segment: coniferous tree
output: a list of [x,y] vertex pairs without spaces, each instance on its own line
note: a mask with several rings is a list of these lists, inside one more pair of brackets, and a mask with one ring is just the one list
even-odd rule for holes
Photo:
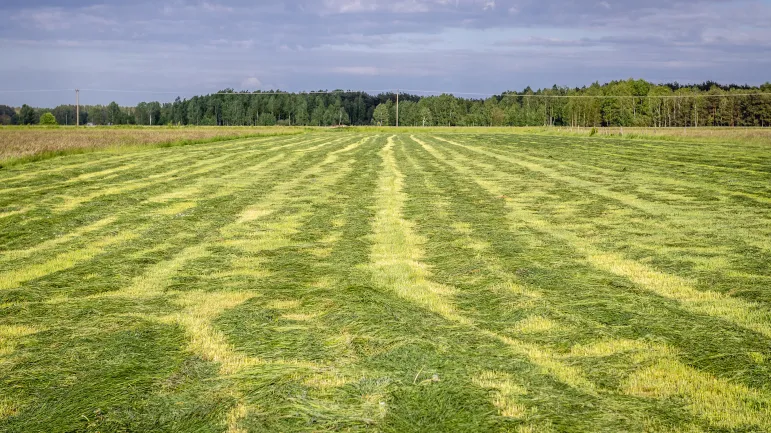
[[[709,82],[685,86],[679,83],[654,84],[641,80],[628,79],[578,88],[554,87],[534,90],[528,87],[519,92],[509,91],[483,99],[466,99],[447,94],[435,96],[399,95],[399,125],[450,126],[454,125],[483,126],[555,126],[566,127],[625,126],[675,127],[692,126],[771,126],[771,82],[757,87]],[[191,125],[299,125],[328,126],[340,124],[365,125],[376,123],[396,125],[396,93],[372,95],[361,92],[302,93],[294,94],[277,91],[248,93],[226,89],[216,94],[197,96],[187,99],[176,98],[172,103],[143,102],[134,107],[120,107],[115,101],[106,106],[81,106],[79,123],[158,125],[172,124]],[[12,107],[0,108],[0,124],[37,124],[41,113],[51,111],[59,124],[75,124],[75,106],[65,105],[52,109],[36,109],[24,104],[18,113]]]

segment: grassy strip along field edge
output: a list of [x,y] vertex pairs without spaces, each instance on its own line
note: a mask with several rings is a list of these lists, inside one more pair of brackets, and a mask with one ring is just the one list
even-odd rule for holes
[[0,158],[0,169],[17,165],[45,160],[62,156],[98,152],[120,153],[136,151],[151,148],[162,148],[184,146],[196,144],[204,144],[250,138],[306,134],[309,130],[305,128],[289,128],[285,131],[279,132],[260,132],[260,128],[255,128],[255,133],[228,133],[227,129],[222,130],[225,134],[212,137],[196,139],[176,138],[153,143],[119,144],[108,144],[104,146],[96,145],[84,147],[78,147],[53,150],[47,150],[23,156],[9,157],[4,159]]
[[339,128],[340,131],[351,130],[360,133],[375,133],[430,134],[448,134],[540,135],[572,137],[582,139],[621,139],[635,141],[665,141],[700,144],[707,143],[745,145],[749,144],[765,146],[771,145],[771,128],[751,127],[690,127],[686,128],[618,127],[597,127],[595,135],[591,133],[593,128],[589,127],[575,128],[554,126],[522,127],[446,126],[433,127],[408,126],[398,127],[357,126],[348,128]]

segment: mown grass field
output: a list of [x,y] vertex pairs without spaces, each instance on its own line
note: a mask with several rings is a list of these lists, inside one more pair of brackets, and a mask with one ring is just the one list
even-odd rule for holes
[[771,148],[763,144],[696,143],[517,134],[352,131],[255,138],[171,148],[152,148],[116,154],[97,151],[0,169],[0,432],[148,431],[253,432],[273,431],[754,432],[771,431]]

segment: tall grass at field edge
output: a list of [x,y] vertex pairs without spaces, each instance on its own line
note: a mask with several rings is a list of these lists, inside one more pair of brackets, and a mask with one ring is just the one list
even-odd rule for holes
[[350,131],[362,133],[368,132],[393,133],[397,132],[413,134],[418,133],[464,134],[525,135],[529,134],[536,135],[562,136],[582,138],[606,138],[632,140],[649,140],[694,143],[715,143],[771,145],[771,128],[751,127],[690,127],[686,128],[678,127],[661,128],[641,127],[602,127],[596,128],[596,135],[591,135],[591,127],[574,128],[566,127],[484,127],[480,126],[470,127],[465,126],[439,127],[402,126],[397,128],[392,126],[356,126],[352,127],[330,129],[329,132],[339,132]]
[[[31,155],[0,159],[0,170],[8,167],[45,160],[62,156],[99,152],[110,153],[125,153],[152,148],[164,148],[213,143],[240,139],[279,136],[300,135],[308,133],[307,129],[302,130],[282,132],[226,135],[200,139],[180,139],[144,144],[117,145],[105,147],[97,146],[64,149],[52,151],[46,151]],[[62,126],[46,127],[46,129],[59,128]],[[39,127],[32,127],[31,129],[39,129]]]

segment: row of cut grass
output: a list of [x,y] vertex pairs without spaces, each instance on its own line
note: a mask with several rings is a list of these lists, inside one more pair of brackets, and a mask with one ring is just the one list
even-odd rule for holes
[[[643,142],[646,151],[626,150],[629,142],[580,138],[574,144],[552,136],[445,133],[440,130],[397,134],[356,131],[256,138],[167,149],[153,148],[128,153],[76,155],[12,167],[1,172],[0,236],[0,431],[517,431],[521,432],[670,431],[763,431],[771,428],[771,359],[766,271],[764,228],[749,222],[769,218],[766,191],[755,186],[764,179],[762,150],[745,151],[746,167],[721,161],[731,148],[703,143],[704,159],[688,154],[689,143]],[[717,197],[724,209],[705,201],[676,199],[683,187]],[[717,167],[707,175],[673,170],[662,161],[677,161],[696,168]],[[625,167],[640,163],[635,176],[617,175],[621,157]],[[729,291],[729,278],[749,290]]]

